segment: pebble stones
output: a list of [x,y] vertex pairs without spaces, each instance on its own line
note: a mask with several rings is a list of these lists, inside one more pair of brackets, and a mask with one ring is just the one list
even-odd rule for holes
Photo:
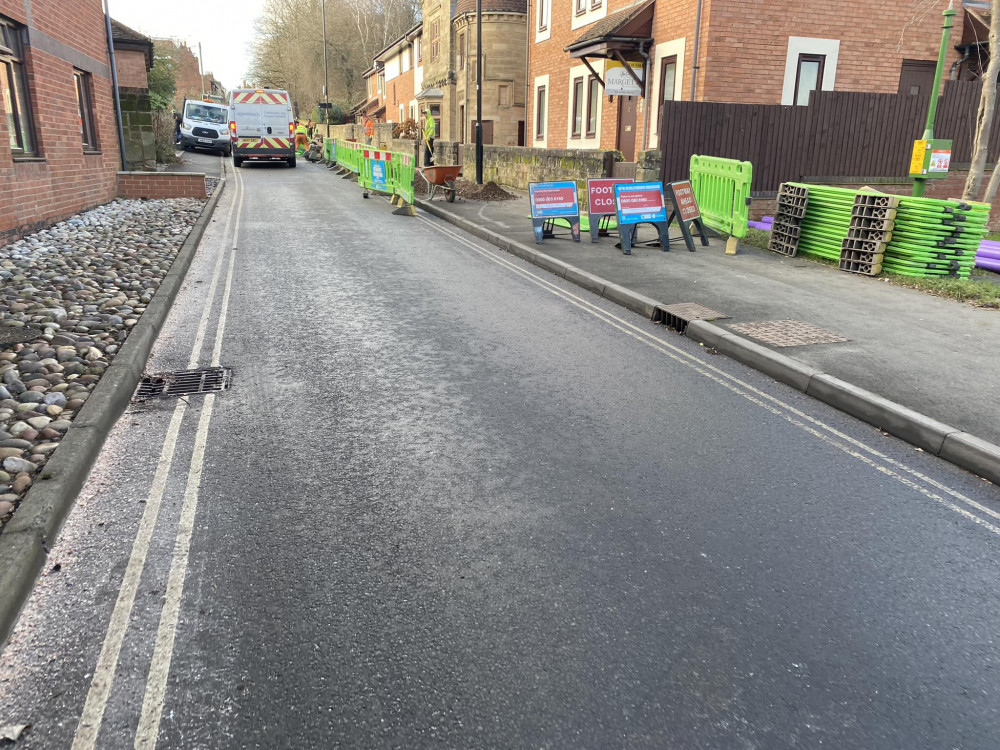
[[5,521],[37,476],[42,464],[50,456],[151,299],[201,211],[204,201],[181,198],[177,200],[114,201],[0,248],[0,330],[16,330],[18,334],[0,341],[0,512],[0,523]]

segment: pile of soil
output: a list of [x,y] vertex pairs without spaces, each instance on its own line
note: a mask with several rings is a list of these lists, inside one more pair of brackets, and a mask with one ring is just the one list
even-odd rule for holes
[[492,181],[479,185],[472,181],[464,180],[457,180],[456,185],[458,195],[467,200],[486,201],[501,201],[514,199],[516,196],[506,191],[496,183]]

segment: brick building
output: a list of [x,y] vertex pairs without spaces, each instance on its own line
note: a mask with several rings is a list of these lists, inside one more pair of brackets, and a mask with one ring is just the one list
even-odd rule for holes
[[[169,56],[177,65],[175,72],[176,89],[172,107],[173,111],[180,111],[186,99],[202,100],[203,83],[200,63],[193,50],[183,41],[179,42],[171,39],[153,38],[157,55]],[[204,72],[204,94],[225,97],[226,91],[220,82],[216,80],[211,72]]]
[[[530,144],[547,148],[619,149],[630,162],[639,149],[657,146],[659,105],[664,99],[779,104],[805,104],[812,89],[916,94],[930,86],[941,36],[941,13],[949,0],[919,6],[912,0],[895,0],[875,5],[859,2],[837,3],[803,0],[782,3],[748,0],[529,0],[530,28],[528,58]],[[606,96],[603,86],[606,75],[632,80],[624,63],[637,63],[644,96]],[[962,40],[965,15],[959,10],[952,39]],[[960,54],[952,49],[947,60],[950,67],[960,62]]]
[[156,153],[151,102],[149,97],[148,72],[154,64],[154,46],[151,39],[112,19],[112,39],[115,51],[115,58],[121,107],[126,167],[130,171],[156,171]]
[[112,199],[117,195],[116,178],[119,159],[106,25],[101,0],[0,0],[0,245],[36,229]]
[[367,98],[353,110],[358,119],[364,114],[378,121],[397,123],[410,119],[417,120],[419,116],[418,103],[415,95],[422,85],[423,77],[422,52],[422,25],[418,23],[376,55],[372,66],[364,75],[366,86]]

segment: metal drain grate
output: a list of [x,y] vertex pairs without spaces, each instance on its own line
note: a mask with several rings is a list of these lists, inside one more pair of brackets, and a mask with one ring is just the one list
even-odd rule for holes
[[155,374],[144,377],[141,381],[135,399],[165,398],[222,391],[230,387],[232,379],[232,369],[227,367],[215,367]]
[[780,320],[729,325],[730,330],[741,333],[775,347],[785,347],[846,342],[850,340],[835,333],[804,322],[792,320]]
[[679,303],[663,306],[657,306],[654,310],[652,321],[660,324],[684,334],[689,323],[694,320],[713,320],[730,318],[725,314],[696,303]]

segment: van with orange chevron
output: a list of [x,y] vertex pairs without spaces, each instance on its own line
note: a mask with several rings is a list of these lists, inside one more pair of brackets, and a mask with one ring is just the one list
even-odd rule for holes
[[291,167],[297,166],[294,142],[296,128],[291,99],[287,91],[268,88],[248,89],[235,89],[230,93],[229,112],[229,125],[234,167],[242,167],[244,160],[283,160]]

